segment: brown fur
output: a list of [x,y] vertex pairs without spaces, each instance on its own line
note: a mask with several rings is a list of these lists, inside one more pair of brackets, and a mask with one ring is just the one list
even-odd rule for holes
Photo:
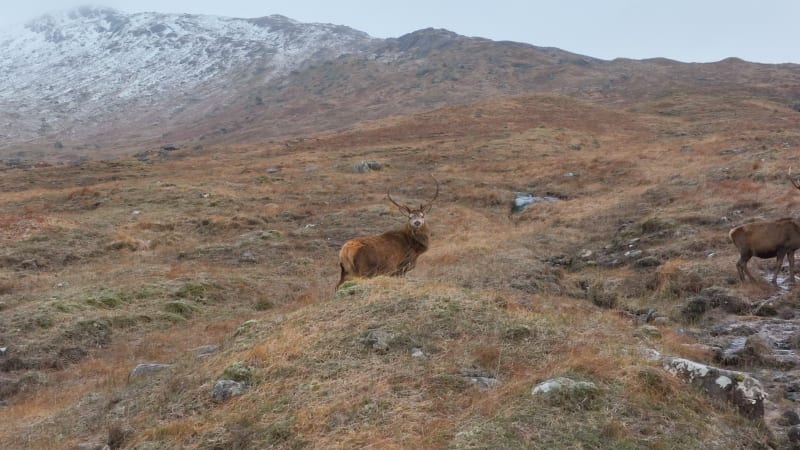
[[750,258],[754,256],[761,258],[778,258],[772,282],[777,285],[777,277],[783,262],[784,256],[788,257],[789,263],[789,282],[794,283],[794,253],[800,246],[800,219],[783,218],[775,221],[765,221],[746,224],[733,228],[728,234],[740,253],[740,258],[736,264],[738,273],[741,281],[745,282],[745,275],[754,282],[758,282],[748,269],[747,264]]
[[346,281],[360,277],[368,278],[380,275],[402,276],[415,267],[418,257],[429,248],[430,229],[425,222],[425,215],[430,209],[439,192],[439,185],[437,180],[436,185],[436,192],[429,202],[415,209],[397,203],[388,194],[388,199],[402,212],[407,215],[408,221],[403,228],[378,235],[354,238],[343,245],[339,253],[339,258],[341,273],[336,290]]
[[346,281],[358,277],[373,277],[379,275],[401,276],[414,268],[418,257],[428,249],[430,232],[428,226],[424,224],[419,230],[414,230],[410,225],[406,225],[403,229],[387,232],[380,235],[355,238],[345,243],[342,247],[339,254],[341,275],[337,288]]

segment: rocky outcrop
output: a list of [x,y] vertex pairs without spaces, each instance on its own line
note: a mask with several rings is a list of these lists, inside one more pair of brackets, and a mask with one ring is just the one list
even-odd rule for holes
[[762,419],[764,414],[764,402],[767,395],[760,382],[746,373],[723,369],[681,358],[667,357],[662,360],[663,367],[671,373],[700,388],[713,398],[732,403],[743,416],[752,419]]

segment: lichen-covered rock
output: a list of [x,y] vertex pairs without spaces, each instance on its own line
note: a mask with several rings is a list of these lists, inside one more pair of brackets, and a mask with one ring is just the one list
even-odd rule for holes
[[570,396],[575,395],[593,395],[600,390],[594,383],[585,381],[578,381],[564,377],[557,377],[545,381],[536,385],[532,390],[532,395],[541,395],[545,396],[566,394]]
[[730,402],[735,405],[741,414],[747,418],[756,419],[764,418],[764,401],[767,395],[759,381],[747,374],[715,367],[681,358],[668,357],[661,360],[664,368],[675,375],[702,389],[713,398]]
[[172,366],[168,364],[138,364],[131,372],[129,375],[129,380],[153,374],[164,370]]
[[389,351],[390,345],[394,338],[393,334],[383,329],[375,329],[367,332],[361,340],[362,343],[379,353],[385,353]]
[[217,381],[216,381],[212,389],[211,395],[213,400],[220,402],[232,397],[242,395],[247,388],[249,386],[245,383],[232,380],[222,379]]

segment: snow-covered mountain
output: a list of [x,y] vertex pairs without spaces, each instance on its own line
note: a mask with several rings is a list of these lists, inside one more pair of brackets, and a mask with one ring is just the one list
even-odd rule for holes
[[546,92],[646,110],[658,110],[661,100],[673,101],[676,93],[720,94],[731,97],[758,98],[800,110],[800,66],[755,64],[732,58],[710,64],[687,64],[660,58],[640,61],[624,59],[605,61],[553,48],[467,37],[445,30],[427,29],[384,40],[344,26],[298,22],[276,15],[253,19],[154,13],[126,14],[111,9],[86,7],[40,18],[14,29],[0,30],[0,162],[18,159],[108,157],[176,144],[189,149],[209,143],[257,142],[301,136],[348,127],[362,121],[412,113],[494,97]]
[[[53,139],[69,141],[70,137],[107,133],[109,119],[116,120],[123,112],[129,120],[126,127],[136,124],[141,117],[152,123],[169,119],[175,109],[185,108],[189,105],[219,100],[218,96],[232,85],[245,79],[255,78],[265,83],[299,68],[308,61],[334,58],[345,53],[358,53],[374,41],[368,34],[345,27],[326,24],[302,24],[288,18],[276,15],[255,19],[241,19],[196,15],[175,15],[152,13],[126,14],[111,9],[85,7],[45,16],[21,26],[0,32],[0,148],[12,143],[36,142],[50,135]],[[170,104],[172,111],[163,108]]]

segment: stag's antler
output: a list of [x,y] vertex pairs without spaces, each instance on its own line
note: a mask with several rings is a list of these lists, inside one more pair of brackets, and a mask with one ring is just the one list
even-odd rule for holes
[[440,186],[438,180],[436,180],[436,178],[431,175],[431,176],[436,184],[436,189],[435,193],[433,197],[427,204],[423,205],[421,205],[420,209],[424,211],[428,210],[432,204],[436,199],[438,196],[439,192],[439,188]]
[[391,194],[387,191],[387,196],[390,201],[391,202],[402,211],[406,213],[410,213],[410,208],[407,206],[399,204],[391,198]]

